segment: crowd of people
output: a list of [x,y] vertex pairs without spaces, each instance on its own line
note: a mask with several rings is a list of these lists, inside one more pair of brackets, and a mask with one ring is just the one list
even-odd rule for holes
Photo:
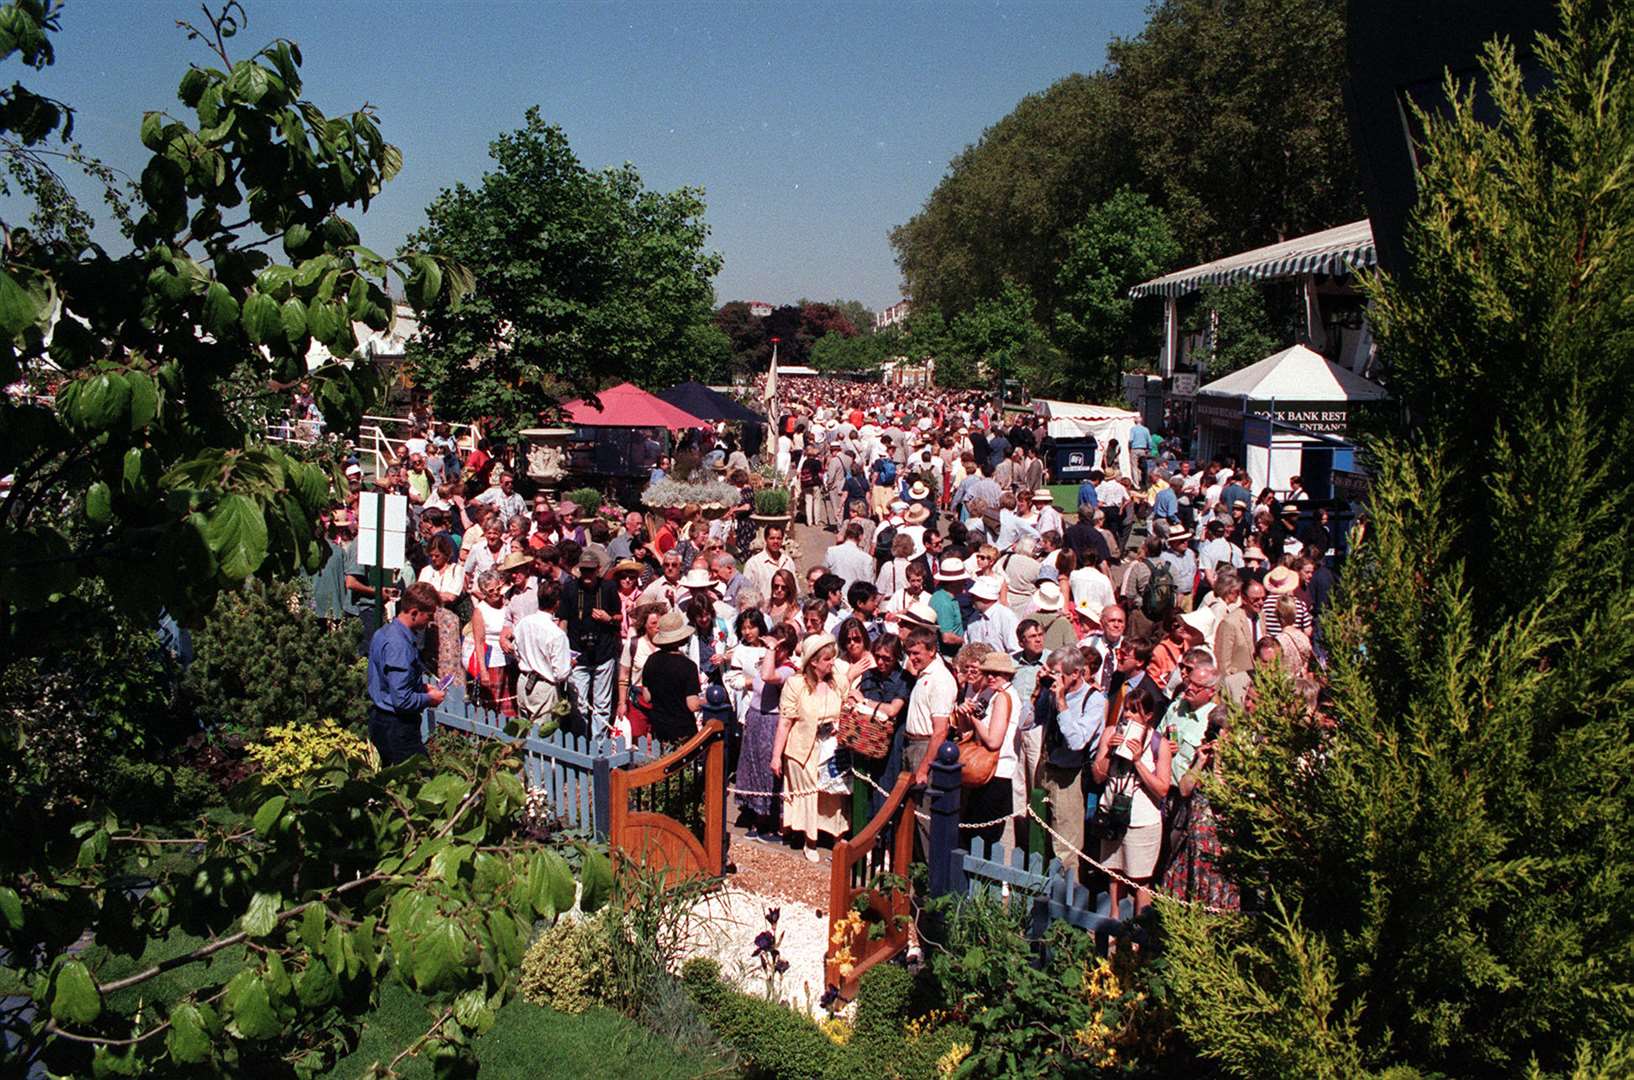
[[[1287,490],[1252,492],[1233,461],[1194,462],[1138,425],[1130,437],[1136,476],[1121,474],[1113,453],[1067,501],[1047,489],[1038,430],[1026,422],[1007,425],[979,398],[838,383],[789,389],[763,453],[801,496],[792,515],[832,535],[819,563],[802,569],[785,522],[755,523],[745,503],[716,516],[697,508],[588,518],[567,502],[518,493],[514,474],[477,449],[465,457],[409,446],[403,483],[414,502],[416,526],[392,635],[373,635],[405,691],[375,696],[377,717],[419,712],[440,680],[463,678],[488,707],[525,720],[676,743],[695,733],[704,716],[724,719],[735,808],[751,839],[790,845],[815,862],[828,839],[845,834],[853,771],[867,779],[876,808],[903,771],[922,786],[945,739],[960,747],[966,831],[997,841],[1024,837],[1032,789],[1043,788],[1057,853],[1075,875],[1109,870],[1113,900],[1132,888],[1139,907],[1152,886],[1223,908],[1238,904],[1237,890],[1216,868],[1219,845],[1203,785],[1229,732],[1227,700],[1252,709],[1254,672],[1278,665],[1292,678],[1319,723],[1324,655],[1316,621],[1334,589],[1332,525],[1295,479]],[[371,583],[352,550],[340,559],[339,591],[366,602]],[[414,738],[377,738],[383,757],[415,752]],[[343,544],[352,514],[337,511],[335,542]]]

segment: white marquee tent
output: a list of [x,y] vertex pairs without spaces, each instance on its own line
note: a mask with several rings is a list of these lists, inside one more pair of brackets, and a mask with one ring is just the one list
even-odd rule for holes
[[1305,346],[1296,344],[1253,364],[1200,387],[1197,392],[1198,396],[1240,397],[1255,401],[1331,402],[1376,401],[1389,397],[1384,387],[1332,362]]
[[1114,407],[1035,398],[1032,402],[1034,413],[1047,420],[1047,434],[1056,440],[1093,438],[1103,452],[1110,440],[1117,440],[1119,447],[1118,467],[1124,476],[1133,476],[1131,458],[1128,446],[1130,431],[1141,415],[1136,412]]

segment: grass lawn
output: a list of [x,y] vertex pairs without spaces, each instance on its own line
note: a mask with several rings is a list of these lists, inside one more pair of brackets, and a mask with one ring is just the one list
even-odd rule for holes
[[1054,497],[1054,506],[1065,515],[1076,514],[1077,510],[1077,496],[1079,483],[1050,485],[1048,489]]
[[[614,1012],[597,1008],[578,1016],[560,1013],[517,999],[500,1009],[494,1028],[473,1043],[485,1078],[591,1077],[624,1077],[672,1080],[722,1074],[722,1064],[710,1058],[682,1055],[675,1047]],[[395,982],[382,992],[380,1008],[366,1019],[358,1049],[327,1074],[337,1080],[353,1080],[373,1061],[387,1062],[425,1031],[431,1019],[421,999]],[[432,1077],[430,1063],[409,1059],[399,1068],[405,1077]]]

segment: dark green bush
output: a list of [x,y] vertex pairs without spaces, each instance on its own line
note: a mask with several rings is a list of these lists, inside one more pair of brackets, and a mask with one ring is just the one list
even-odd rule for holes
[[366,663],[357,656],[355,636],[350,627],[331,630],[306,606],[303,583],[266,585],[254,581],[242,591],[224,595],[202,630],[194,636],[195,658],[183,686],[203,724],[240,732],[254,741],[268,725],[283,723],[313,723],[329,717],[354,730],[367,722]]
[[885,964],[865,973],[859,985],[857,1023],[846,1041],[836,1041],[811,1019],[780,1004],[735,989],[722,980],[718,963],[697,957],[683,967],[683,981],[695,1004],[721,1039],[738,1052],[742,1066],[750,1077],[835,1079],[861,1077],[933,1078],[962,1061],[973,1039],[969,1030],[957,1024],[926,1025],[923,1034],[909,1032],[909,1009],[914,996],[914,980],[905,969]]

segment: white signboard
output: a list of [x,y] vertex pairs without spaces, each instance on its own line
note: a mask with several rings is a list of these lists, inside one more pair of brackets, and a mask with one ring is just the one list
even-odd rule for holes
[[1184,398],[1190,398],[1195,396],[1198,384],[1198,375],[1194,372],[1177,372],[1172,376],[1171,389],[1173,396]]
[[[358,547],[359,560],[362,565],[396,569],[404,565],[406,538],[408,523],[408,496],[366,492],[360,497]],[[377,562],[377,551],[381,554]]]

